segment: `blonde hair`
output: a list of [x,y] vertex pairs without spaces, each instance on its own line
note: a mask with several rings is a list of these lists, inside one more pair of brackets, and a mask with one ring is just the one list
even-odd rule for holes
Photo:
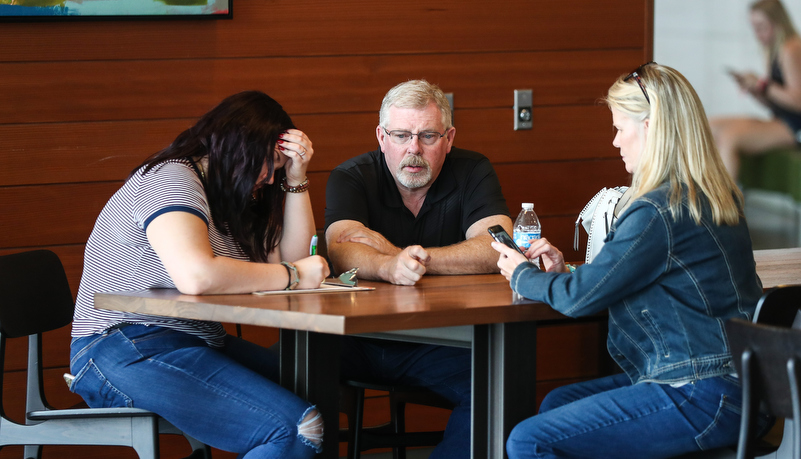
[[397,85],[388,91],[382,102],[379,115],[380,116],[379,125],[386,128],[389,121],[389,109],[392,105],[398,108],[425,109],[429,104],[434,103],[440,111],[442,115],[442,122],[443,126],[446,130],[452,128],[452,114],[450,105],[442,90],[436,85],[430,83],[425,80],[422,79],[418,80],[411,80]]
[[677,218],[681,214],[682,198],[686,186],[687,205],[694,222],[700,223],[703,209],[702,196],[708,201],[715,224],[737,225],[741,214],[743,196],[726,170],[715,145],[703,106],[695,91],[683,75],[669,67],[653,63],[640,67],[637,71],[641,82],[650,99],[649,103],[635,78],[621,76],[610,88],[604,100],[608,106],[639,122],[649,121],[647,137],[632,179],[635,197],[641,196],[659,187],[664,183],[669,183],[669,205],[672,217]]
[[751,4],[750,9],[751,12],[759,11],[763,13],[774,27],[775,32],[773,42],[765,50],[770,63],[778,56],[782,46],[789,39],[798,35],[789,15],[780,0],[758,0]]

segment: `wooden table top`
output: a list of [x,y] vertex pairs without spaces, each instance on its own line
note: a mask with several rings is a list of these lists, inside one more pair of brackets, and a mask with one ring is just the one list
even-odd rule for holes
[[[239,323],[338,334],[353,334],[467,325],[564,319],[562,315],[545,304],[522,299],[515,299],[507,281],[499,274],[487,275],[426,276],[414,286],[400,286],[379,282],[360,281],[360,286],[375,287],[376,290],[338,293],[313,293],[261,296],[248,294],[195,296],[180,294],[176,289],[159,289],[95,294],[95,305],[99,308],[175,317],[233,323]],[[754,251],[758,273],[765,289],[780,285],[801,284],[801,248]]]
[[785,249],[757,250],[754,252],[757,268],[757,272],[762,282],[764,289],[771,288],[782,285],[792,285],[801,284],[801,248],[789,248]]
[[414,286],[399,286],[381,282],[360,281],[359,286],[375,287],[375,290],[337,293],[311,293],[263,296],[247,294],[221,295],[184,295],[173,289],[156,289],[140,291],[101,293],[95,294],[95,306],[99,308],[183,318],[247,324],[338,334],[353,334],[450,326],[560,319],[565,317],[542,303],[521,299],[515,299],[507,281],[499,274],[486,275],[426,276]]

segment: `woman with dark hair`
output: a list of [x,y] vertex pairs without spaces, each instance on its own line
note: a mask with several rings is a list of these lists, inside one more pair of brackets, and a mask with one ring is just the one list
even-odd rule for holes
[[77,297],[73,324],[70,368],[75,377],[69,388],[93,407],[134,406],[158,413],[184,432],[213,447],[238,453],[247,458],[311,457],[321,450],[322,420],[316,408],[276,384],[278,376],[277,356],[266,349],[227,334],[220,323],[93,309],[93,295],[99,292],[173,287],[186,294],[250,293],[254,291],[318,287],[329,272],[325,259],[307,254],[315,229],[305,173],[313,153],[311,140],[294,126],[290,118],[278,103],[262,92],[250,91],[229,96],[171,143],[135,169],[102,210],[86,246],[84,270]]

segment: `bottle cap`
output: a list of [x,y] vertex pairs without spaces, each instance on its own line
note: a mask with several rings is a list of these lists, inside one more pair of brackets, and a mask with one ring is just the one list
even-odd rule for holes
[[526,210],[533,210],[534,204],[532,203],[522,203],[522,208]]

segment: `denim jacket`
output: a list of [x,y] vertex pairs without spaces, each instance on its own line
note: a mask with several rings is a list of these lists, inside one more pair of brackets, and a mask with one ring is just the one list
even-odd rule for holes
[[511,278],[511,289],[530,299],[545,302],[561,313],[573,317],[587,316],[607,310],[609,318],[608,351],[633,382],[681,383],[735,372],[724,329],[724,322],[731,318],[751,319],[762,292],[761,282],[758,278],[746,221],[742,217],[736,226],[715,225],[705,204],[701,224],[696,224],[685,204],[678,219],[673,218],[668,207],[668,186],[664,185],[632,202],[613,225],[603,248],[591,264],[579,266],[574,273],[544,273],[530,263],[523,263],[516,268]]

